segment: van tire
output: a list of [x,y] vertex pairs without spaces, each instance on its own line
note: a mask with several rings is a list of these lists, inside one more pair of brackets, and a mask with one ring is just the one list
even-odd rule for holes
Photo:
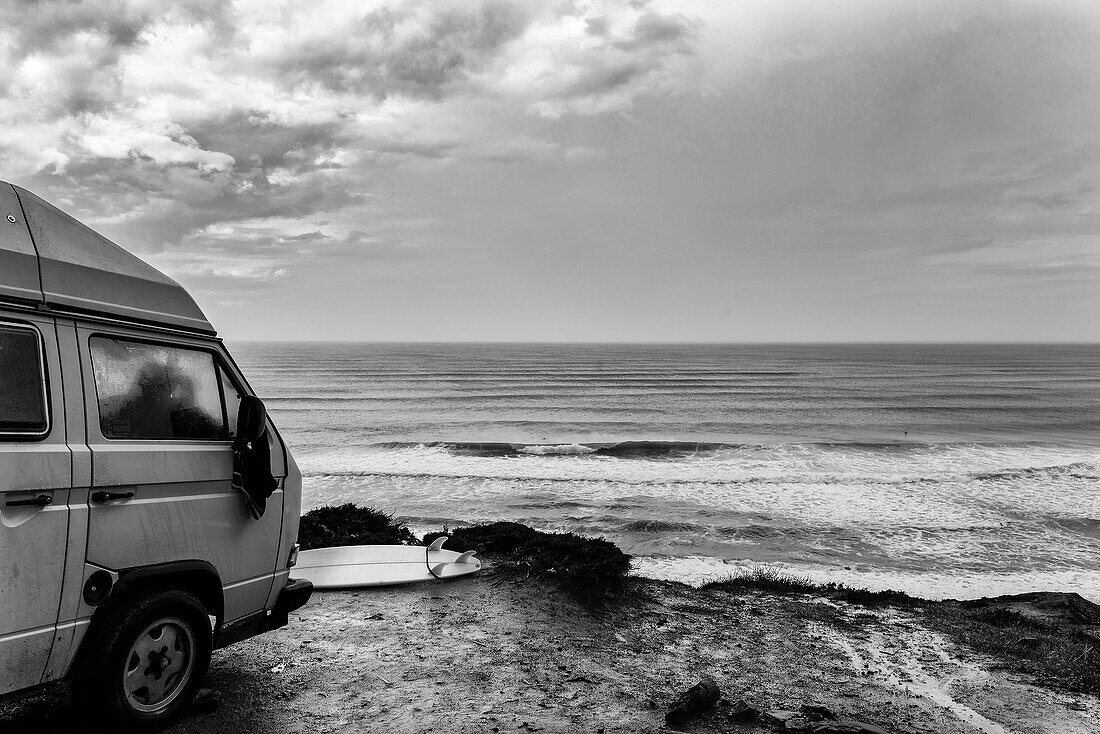
[[75,689],[78,704],[94,716],[118,727],[130,730],[154,731],[171,724],[184,714],[198,693],[209,667],[212,644],[208,612],[193,595],[179,590],[157,590],[126,600],[114,612],[93,641]]

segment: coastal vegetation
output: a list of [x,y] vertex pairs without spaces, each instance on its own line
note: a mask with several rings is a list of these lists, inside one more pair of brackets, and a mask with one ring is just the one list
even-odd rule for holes
[[402,522],[394,520],[393,515],[376,509],[348,503],[337,506],[325,506],[314,509],[303,515],[300,522],[298,540],[302,550],[350,545],[385,545],[389,544],[416,545],[417,538]]
[[612,543],[602,538],[589,538],[570,533],[546,533],[512,521],[458,527],[452,531],[428,533],[423,540],[425,545],[441,535],[450,535],[449,546],[453,549],[474,549],[495,559],[498,571],[516,576],[549,578],[557,582],[559,586],[584,605],[591,606],[613,600],[626,589],[631,558]]

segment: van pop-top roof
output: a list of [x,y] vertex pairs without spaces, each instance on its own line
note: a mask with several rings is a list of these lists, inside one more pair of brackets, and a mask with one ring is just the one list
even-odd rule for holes
[[92,313],[213,335],[215,330],[190,295],[176,282],[114,243],[25,189],[0,181],[0,300],[27,303],[58,310]]

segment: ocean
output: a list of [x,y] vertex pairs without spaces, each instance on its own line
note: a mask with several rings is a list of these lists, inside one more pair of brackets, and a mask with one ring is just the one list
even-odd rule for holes
[[304,475],[304,508],[350,501],[391,512],[418,532],[471,523],[510,519],[544,530],[606,537],[634,556],[636,574],[699,583],[765,564],[820,581],[902,590],[933,598],[962,598],[1037,590],[1075,591],[1100,603],[1100,345],[575,345],[285,343],[240,343],[230,347],[292,449]]

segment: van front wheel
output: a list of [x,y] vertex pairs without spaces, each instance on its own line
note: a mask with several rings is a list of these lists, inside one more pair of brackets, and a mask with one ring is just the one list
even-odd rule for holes
[[188,593],[176,590],[162,590],[138,597],[116,612],[91,650],[80,686],[83,700],[98,714],[109,721],[129,728],[154,729],[166,726],[181,716],[197,694],[208,669],[211,651],[211,630],[207,612],[198,600]]

